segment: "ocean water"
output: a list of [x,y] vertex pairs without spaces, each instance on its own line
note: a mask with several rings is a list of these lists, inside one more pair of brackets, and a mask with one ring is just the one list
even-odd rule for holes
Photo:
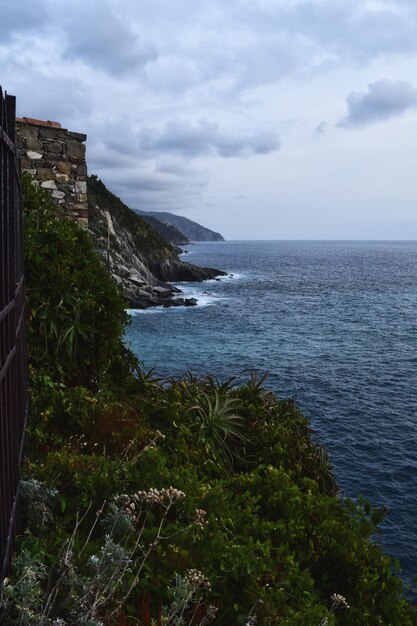
[[198,307],[134,311],[126,335],[126,341],[148,368],[155,367],[159,374],[173,375],[189,370],[196,374],[213,373],[222,380],[234,375],[244,379],[247,368],[270,372],[265,384],[280,395],[294,397],[311,422],[317,437],[327,448],[340,486],[347,496],[356,497],[361,493],[375,504],[383,504],[389,510],[380,539],[388,553],[400,560],[403,578],[408,581],[417,574],[417,242],[326,242],[298,241],[232,242],[190,244],[185,259],[193,263],[221,268],[234,276],[198,284],[178,284],[183,290],[199,299]]

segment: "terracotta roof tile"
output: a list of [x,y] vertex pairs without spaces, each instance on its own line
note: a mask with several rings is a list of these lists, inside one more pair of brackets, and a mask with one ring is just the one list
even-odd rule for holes
[[16,122],[21,123],[31,124],[41,126],[51,127],[58,128],[62,128],[61,124],[59,122],[53,121],[48,120],[48,121],[41,120],[33,118],[24,117],[20,118],[16,117]]

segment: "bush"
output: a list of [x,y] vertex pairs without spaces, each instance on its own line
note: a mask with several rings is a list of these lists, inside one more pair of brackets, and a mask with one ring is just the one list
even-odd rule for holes
[[62,218],[47,192],[34,186],[25,174],[22,178],[24,202],[24,234],[28,328],[31,363],[36,370],[40,368],[62,382],[72,385],[81,384],[93,388],[97,387],[101,378],[111,370],[114,374],[119,367],[126,374],[129,370],[124,361],[125,350],[122,339],[123,329],[127,321],[123,297],[94,250],[87,232],[81,229],[72,221]]

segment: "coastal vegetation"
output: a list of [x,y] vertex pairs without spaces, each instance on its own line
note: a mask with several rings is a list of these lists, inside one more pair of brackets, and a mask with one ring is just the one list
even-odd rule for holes
[[27,525],[18,537],[13,572],[3,595],[7,624],[34,626],[178,625],[411,626],[417,624],[416,611],[406,599],[396,565],[378,545],[378,529],[384,513],[359,498],[356,503],[341,496],[326,453],[292,399],[280,399],[266,388],[265,379],[250,372],[244,385],[186,373],[179,379],[160,380],[155,373],[146,371],[123,343],[123,328],[128,321],[121,289],[106,270],[87,233],[68,220],[59,219],[48,195],[24,177],[28,331],[30,352],[31,413],[21,491]]

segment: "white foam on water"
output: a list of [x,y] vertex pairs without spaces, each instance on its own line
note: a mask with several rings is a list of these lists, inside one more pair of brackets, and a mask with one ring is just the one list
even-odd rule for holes
[[221,282],[225,282],[229,280],[239,280],[244,279],[248,276],[246,274],[236,273],[229,273],[225,276],[220,276],[219,278]]
[[226,298],[217,295],[210,292],[206,292],[208,293],[203,293],[195,294],[194,296],[198,301],[198,305],[196,306],[202,307],[212,305],[222,300],[225,300]]
[[[231,299],[226,296],[221,296],[213,290],[213,286],[220,282],[226,282],[232,280],[238,280],[245,279],[248,275],[239,273],[231,273],[224,276],[220,276],[216,278],[206,280],[202,283],[170,283],[175,287],[179,288],[181,292],[172,295],[175,297],[182,298],[195,298],[198,300],[197,307],[203,307],[212,305],[222,301]],[[146,309],[126,309],[126,312],[132,317],[144,314],[151,314],[163,311],[177,311],[192,310],[194,306],[177,306],[168,307],[159,306],[155,307],[150,307]]]
[[182,298],[194,298],[198,301],[196,306],[184,306],[186,305],[166,307],[161,306],[151,307],[144,309],[126,309],[126,312],[132,317],[145,314],[153,314],[163,312],[184,312],[184,310],[191,310],[195,308],[200,308],[215,304],[220,301],[228,299],[208,290],[200,291],[193,287],[188,288],[184,285],[180,286],[182,293],[174,294],[175,297]]
[[[245,274],[233,273],[229,273],[224,276],[219,276],[215,278],[211,279],[204,280],[204,284],[214,284],[218,282],[226,282],[232,280],[239,280],[244,279],[248,276]],[[181,287],[181,283],[179,283],[175,285],[179,287],[180,289]]]
[[221,296],[211,289],[207,283],[216,284],[215,280],[211,281],[204,281],[204,283],[192,284],[194,283],[177,283],[175,286],[181,289],[181,293],[177,294],[178,297],[183,298],[197,298],[199,307],[213,304],[221,300],[225,300],[225,296]]
[[134,317],[138,315],[139,314],[144,312],[144,310],[128,308],[124,310],[126,311],[126,312],[130,317]]

